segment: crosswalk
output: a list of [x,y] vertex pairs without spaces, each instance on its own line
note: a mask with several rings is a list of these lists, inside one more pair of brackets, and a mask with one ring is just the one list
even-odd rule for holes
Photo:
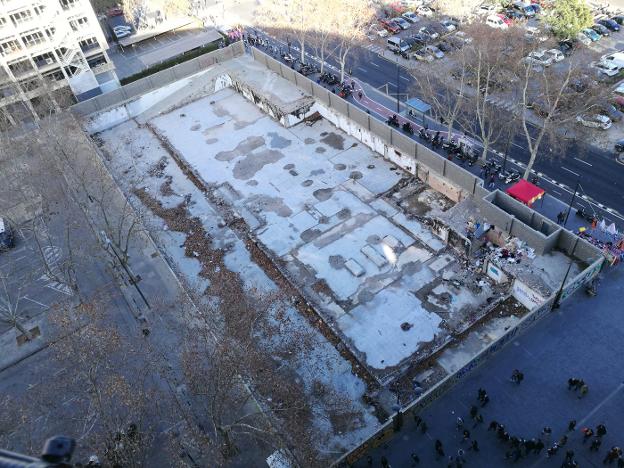
[[490,96],[485,100],[489,103],[494,106],[501,108],[510,112],[514,111],[516,107],[514,103],[504,98],[497,96]]
[[369,44],[363,47],[368,50],[369,50],[374,53],[381,55],[383,55],[384,51],[384,48],[378,45],[374,44]]

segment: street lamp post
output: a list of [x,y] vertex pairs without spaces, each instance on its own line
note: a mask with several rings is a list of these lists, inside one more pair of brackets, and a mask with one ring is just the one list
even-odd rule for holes
[[571,173],[577,177],[574,192],[569,203],[569,205],[566,211],[566,215],[564,219],[563,225],[564,227],[566,226],[569,215],[570,214],[572,205],[576,197],[580,183],[580,174],[579,174],[564,167],[561,168],[566,171]]
[[399,96],[400,88],[399,90],[400,82],[400,69],[399,60],[401,52],[401,48],[402,42],[400,38],[399,40],[399,52],[397,56],[397,69],[396,90],[396,96],[397,114],[401,113],[400,112],[400,105]]

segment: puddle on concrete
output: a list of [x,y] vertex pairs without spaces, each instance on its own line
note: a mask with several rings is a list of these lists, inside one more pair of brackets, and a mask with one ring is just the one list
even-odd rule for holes
[[352,179],[357,180],[362,178],[363,176],[363,174],[359,171],[353,171],[349,174],[349,178]]
[[316,176],[320,175],[325,174],[325,171],[322,169],[317,169],[319,170],[314,170],[310,172],[310,176]]
[[333,190],[330,188],[326,188],[322,189],[318,189],[313,192],[313,196],[318,200],[321,201],[325,201],[331,198]]
[[233,169],[233,173],[234,177],[240,180],[250,179],[267,164],[275,163],[285,156],[280,151],[269,149],[264,149],[266,150],[259,151],[252,154],[248,154],[241,160],[237,161]]
[[251,136],[240,142],[233,150],[229,151],[223,151],[216,154],[215,158],[220,161],[230,161],[240,156],[244,155],[253,151],[258,148],[262,147],[265,143],[264,137],[255,136]]
[[312,229],[312,228],[302,232],[299,237],[306,243],[311,241],[320,236],[322,232],[318,229]]
[[346,169],[346,165],[341,163],[339,163],[334,165],[334,169],[337,170],[341,171]]
[[294,169],[290,169],[292,170],[289,170],[290,175],[294,176],[298,176],[300,174]]
[[321,154],[327,151],[326,150],[326,149],[322,147],[316,147],[315,152]]
[[329,257],[329,263],[331,267],[338,270],[343,268],[345,263],[345,259],[340,255],[332,255],[330,256]]
[[312,138],[307,137],[309,138],[305,138],[304,143],[307,145],[315,144],[316,140]]
[[275,148],[282,149],[288,147],[292,142],[292,141],[281,136],[275,132],[268,132],[267,135],[270,139],[269,145],[271,148]]
[[294,169],[295,165],[291,163],[284,165],[283,168],[285,170],[289,170]]
[[217,142],[219,140],[216,138],[209,138],[205,140],[205,143],[211,145],[209,144],[213,144]]
[[345,140],[343,136],[332,132],[323,137],[321,141],[331,147],[338,150],[344,150],[344,144]]
[[194,125],[190,127],[190,131],[197,131],[201,128],[201,124],[197,123],[199,124],[194,124]]
[[313,181],[309,179],[308,179],[304,181],[300,184],[304,187],[307,187],[312,185],[313,183]]
[[249,180],[246,184],[246,185],[251,186],[256,186],[258,185],[258,181],[251,179],[253,180]]

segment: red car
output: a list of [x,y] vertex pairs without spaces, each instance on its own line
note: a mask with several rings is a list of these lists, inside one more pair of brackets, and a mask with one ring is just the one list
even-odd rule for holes
[[513,22],[512,21],[512,20],[503,14],[499,14],[495,15],[498,16],[507,26],[511,26]]
[[398,34],[401,30],[400,26],[399,26],[394,22],[390,20],[382,19],[380,19],[379,22],[386,30],[393,34]]

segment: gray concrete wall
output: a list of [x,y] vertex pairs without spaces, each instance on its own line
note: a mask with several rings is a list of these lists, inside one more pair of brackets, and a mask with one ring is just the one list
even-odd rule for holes
[[221,62],[244,54],[244,44],[240,41],[223,48],[203,55],[148,76],[105,94],[100,95],[85,101],[78,103],[71,107],[71,111],[75,116],[82,117],[119,105],[124,102],[198,72],[204,69],[211,64]]
[[417,144],[414,140],[402,133],[396,130],[392,130],[392,138],[393,146],[399,151],[403,154],[415,159],[416,157],[416,150]]
[[419,144],[417,150],[417,158],[418,162],[423,164],[427,166],[432,170],[440,174],[444,174],[446,160],[441,156],[423,145]]

